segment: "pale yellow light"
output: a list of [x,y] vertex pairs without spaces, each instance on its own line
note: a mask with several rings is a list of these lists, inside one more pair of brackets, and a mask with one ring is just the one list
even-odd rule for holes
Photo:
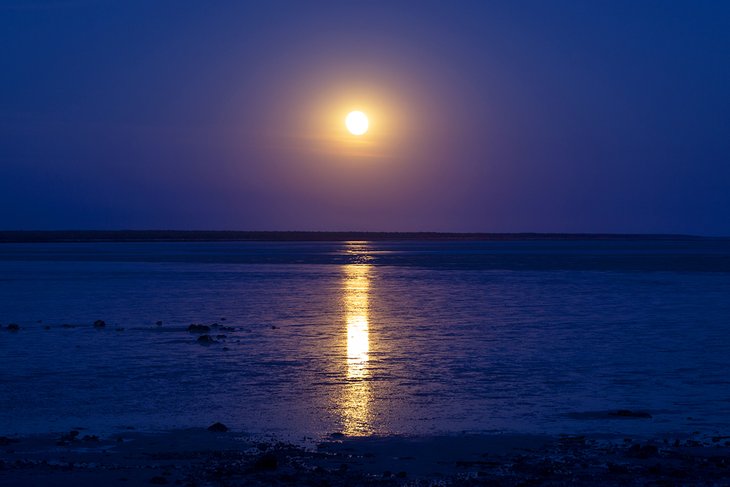
[[343,413],[343,433],[349,436],[360,436],[372,433],[371,402],[371,385],[368,379],[370,375],[369,362],[370,344],[369,321],[369,294],[370,266],[366,264],[349,264],[344,266],[345,273],[344,284],[344,308],[346,321],[347,375],[347,380],[341,405]]
[[345,282],[345,305],[347,332],[347,372],[349,378],[362,378],[367,376],[367,365],[369,357],[369,324],[368,319],[369,265],[346,265],[347,278]]
[[361,378],[367,376],[367,366],[369,358],[369,335],[367,315],[363,314],[361,315],[357,314],[352,316],[347,316],[347,330],[348,334],[347,343],[347,374],[349,378]]
[[366,114],[360,111],[351,111],[347,116],[345,120],[345,124],[348,130],[351,134],[359,136],[365,134],[368,130],[369,126],[369,122]]

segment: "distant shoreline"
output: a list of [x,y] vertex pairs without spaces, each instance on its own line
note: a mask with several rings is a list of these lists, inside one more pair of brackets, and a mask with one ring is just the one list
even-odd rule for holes
[[452,233],[430,232],[379,232],[283,231],[191,231],[169,230],[116,230],[110,231],[65,230],[61,231],[0,231],[0,243],[129,242],[229,242],[250,241],[311,242],[334,241],[587,241],[619,241],[624,240],[669,241],[724,240],[730,237],[712,237],[677,234],[636,234],[586,233]]

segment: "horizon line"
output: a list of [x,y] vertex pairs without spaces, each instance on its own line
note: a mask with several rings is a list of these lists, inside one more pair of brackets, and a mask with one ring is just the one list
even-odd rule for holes
[[385,241],[411,240],[472,241],[568,240],[709,240],[728,239],[728,236],[709,236],[675,233],[549,232],[449,232],[427,231],[357,231],[285,230],[137,230],[128,229],[108,230],[80,230],[0,230],[0,243],[128,242],[195,242],[276,241],[354,241],[358,240]]

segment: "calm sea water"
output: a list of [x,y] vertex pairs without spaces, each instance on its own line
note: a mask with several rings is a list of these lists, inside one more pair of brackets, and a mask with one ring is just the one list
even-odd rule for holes
[[[58,431],[80,425],[102,433],[130,426],[143,430],[207,425],[216,420],[249,433],[316,438],[338,431],[353,435],[507,431],[560,433],[603,432],[646,434],[683,431],[730,432],[730,243],[726,241],[626,241],[549,242],[133,243],[2,244],[0,248],[0,324],[19,323],[20,332],[0,331],[0,434]],[[649,411],[651,420],[603,418],[599,412],[618,409]],[[203,345],[186,329],[191,323],[216,324],[209,333],[218,343]],[[96,319],[106,320],[105,329],[92,328]]]

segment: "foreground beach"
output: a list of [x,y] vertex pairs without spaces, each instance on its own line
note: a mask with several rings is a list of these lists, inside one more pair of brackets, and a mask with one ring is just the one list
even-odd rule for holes
[[730,485],[730,436],[703,437],[699,435],[648,440],[575,436],[475,435],[420,437],[347,437],[336,434],[323,443],[306,447],[273,441],[261,441],[243,434],[227,431],[221,426],[153,433],[127,432],[102,439],[84,430],[30,437],[0,437],[0,485],[28,486],[167,485],[201,486],[284,485],[340,486],[349,485],[618,485]]

